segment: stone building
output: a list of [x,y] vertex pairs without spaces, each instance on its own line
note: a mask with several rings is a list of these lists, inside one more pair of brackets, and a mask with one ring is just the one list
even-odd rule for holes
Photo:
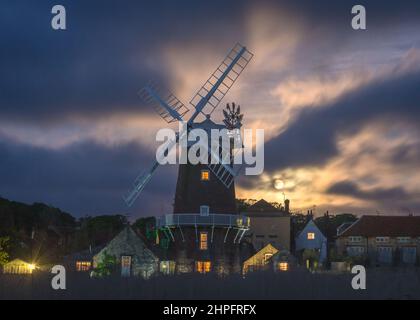
[[155,254],[151,250],[147,248],[145,242],[133,231],[131,227],[128,226],[113,239],[97,254],[93,258],[93,267],[96,268],[99,262],[103,260],[106,255],[110,255],[116,258],[117,264],[117,269],[123,277],[134,276],[140,276],[147,279],[148,278],[158,271],[159,261]]
[[262,199],[257,202],[248,208],[242,214],[250,219],[250,228],[245,235],[246,239],[251,242],[255,250],[259,250],[263,248],[268,244],[271,244],[275,247],[281,250],[290,250],[290,240],[291,232],[290,228],[291,224],[289,210],[289,200],[285,200],[285,207],[281,209],[278,209],[263,199]]

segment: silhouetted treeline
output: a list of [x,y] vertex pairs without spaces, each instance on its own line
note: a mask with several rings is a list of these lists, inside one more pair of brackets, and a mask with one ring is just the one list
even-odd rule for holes
[[122,215],[109,215],[90,217],[85,217],[77,219],[68,213],[64,212],[59,209],[40,203],[36,203],[29,205],[0,198],[0,237],[8,237],[8,243],[7,251],[10,259],[19,258],[29,261],[42,261],[42,263],[51,263],[55,262],[68,253],[86,249],[90,247],[105,245],[110,240],[119,232],[120,232],[127,223],[126,217]]

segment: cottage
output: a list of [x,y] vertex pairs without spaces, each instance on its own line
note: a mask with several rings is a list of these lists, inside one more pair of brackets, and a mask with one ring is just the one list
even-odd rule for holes
[[290,225],[289,200],[285,200],[285,207],[281,209],[276,208],[272,205],[263,199],[262,199],[257,202],[248,208],[242,214],[246,216],[250,219],[250,228],[245,235],[245,238],[254,245],[255,250],[260,250],[270,243],[277,248],[290,251]]
[[420,216],[374,216],[364,215],[345,230],[339,233],[336,241],[337,253],[355,258],[377,266],[386,265],[414,265],[419,261],[420,233]]
[[32,274],[36,267],[34,264],[28,263],[22,260],[18,259],[14,259],[3,266],[3,273],[6,274]]
[[272,263],[272,268],[274,272],[281,272],[290,271],[291,269],[296,267],[296,260],[294,256],[290,254],[290,252],[286,250],[282,250],[273,255],[273,256],[270,261],[271,265]]
[[316,268],[318,264],[324,264],[327,258],[327,239],[317,226],[313,220],[311,219],[306,225],[303,230],[299,233],[295,240],[295,246],[296,254],[300,257],[301,261],[305,263],[308,268]]
[[280,251],[272,245],[268,244],[252,256],[243,263],[243,274],[245,274],[250,271],[265,270],[268,268],[269,262],[272,257]]
[[139,237],[132,229],[132,228],[128,226],[112,240],[98,254],[93,257],[93,265],[95,269],[101,261],[103,261],[106,256],[111,256],[115,258],[118,267],[118,269],[123,277],[134,276],[140,276],[146,279],[148,278],[158,271],[158,259],[154,253],[146,247],[145,243]]
[[63,262],[64,265],[68,271],[84,272],[88,272],[92,270],[93,266],[93,257],[100,252],[103,246],[99,247],[90,247],[86,250],[74,253],[64,257]]

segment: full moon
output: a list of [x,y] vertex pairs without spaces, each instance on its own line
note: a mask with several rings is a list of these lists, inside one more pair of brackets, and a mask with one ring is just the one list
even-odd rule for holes
[[284,187],[284,181],[279,179],[276,179],[274,182],[274,188],[278,190],[282,190]]

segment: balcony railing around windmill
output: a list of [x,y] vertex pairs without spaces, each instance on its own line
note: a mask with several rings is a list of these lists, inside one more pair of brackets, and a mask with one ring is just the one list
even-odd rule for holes
[[[174,241],[173,235],[170,229],[178,227],[182,230],[181,228],[191,226],[195,227],[197,234],[197,228],[201,226],[209,226],[213,228],[218,227],[226,228],[227,230],[225,240],[226,241],[229,230],[234,229],[238,231],[233,242],[240,241],[247,230],[249,230],[250,224],[250,220],[248,217],[234,214],[211,214],[207,215],[193,214],[170,214],[163,216],[157,218],[157,227],[169,230],[171,238]],[[182,238],[184,237],[181,230]]]

